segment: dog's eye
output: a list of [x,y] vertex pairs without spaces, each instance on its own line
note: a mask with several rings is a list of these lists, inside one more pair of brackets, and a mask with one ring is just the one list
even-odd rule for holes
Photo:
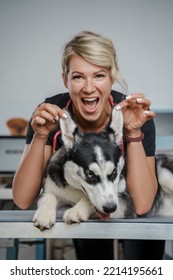
[[90,170],[85,170],[86,179],[87,183],[94,185],[97,183],[98,179],[96,175]]
[[117,171],[115,167],[110,175],[108,175],[108,179],[111,181],[114,181],[117,175]]

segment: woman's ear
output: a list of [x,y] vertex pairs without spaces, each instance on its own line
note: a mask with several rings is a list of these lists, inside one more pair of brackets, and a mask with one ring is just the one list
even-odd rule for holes
[[64,72],[63,74],[62,72],[62,76],[63,82],[65,87],[68,88],[67,83],[67,77]]

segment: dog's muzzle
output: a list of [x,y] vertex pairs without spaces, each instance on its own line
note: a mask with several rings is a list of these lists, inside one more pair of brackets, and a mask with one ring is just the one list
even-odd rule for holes
[[110,214],[116,211],[117,207],[117,205],[112,203],[110,203],[108,204],[103,206],[103,212],[100,211],[95,208],[96,212],[98,216],[101,220],[109,220],[110,218]]
[[117,205],[112,203],[110,203],[104,206],[103,207],[104,213],[110,214],[111,213],[115,212],[117,208]]

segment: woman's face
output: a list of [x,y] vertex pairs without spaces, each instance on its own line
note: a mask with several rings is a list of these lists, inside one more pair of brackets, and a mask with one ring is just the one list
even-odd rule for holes
[[75,108],[78,112],[85,120],[94,121],[98,120],[101,116],[104,111],[107,104],[110,96],[112,85],[113,84],[109,74],[106,68],[92,64],[87,61],[78,55],[74,55],[70,60],[69,65],[69,72],[67,76],[63,75],[64,83],[68,89]]

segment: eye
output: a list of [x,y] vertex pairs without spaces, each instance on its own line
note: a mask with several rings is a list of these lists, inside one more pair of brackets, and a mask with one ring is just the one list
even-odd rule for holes
[[102,79],[106,76],[103,74],[97,74],[96,77],[98,79]]
[[108,175],[108,179],[111,181],[114,181],[115,180],[117,175],[117,171],[115,167],[110,175]]
[[84,171],[84,172],[86,176],[86,182],[92,185],[95,185],[98,181],[98,176],[97,176],[90,170],[88,169]]
[[74,80],[78,80],[82,79],[82,76],[80,75],[75,75],[71,78]]

